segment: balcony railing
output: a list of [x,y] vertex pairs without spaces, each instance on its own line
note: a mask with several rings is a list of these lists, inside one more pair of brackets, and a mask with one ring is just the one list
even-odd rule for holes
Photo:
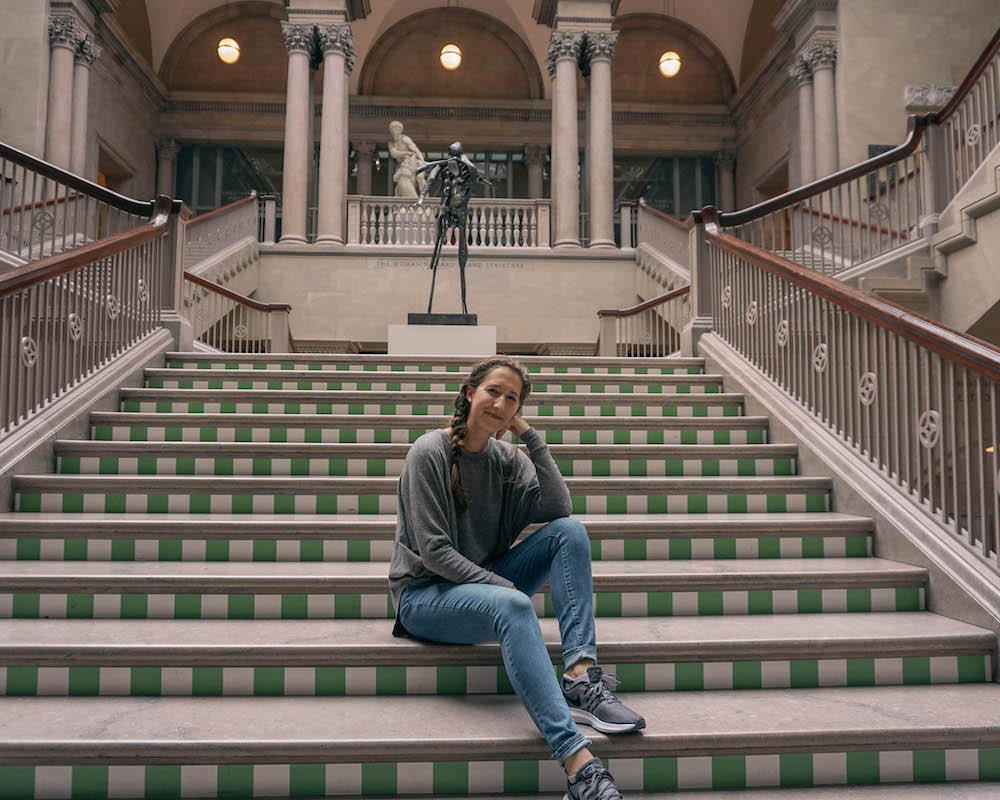
[[598,356],[639,357],[659,357],[668,356],[680,349],[680,333],[690,319],[689,286],[684,286],[632,307],[624,309],[608,309],[598,311],[600,331],[594,354]]

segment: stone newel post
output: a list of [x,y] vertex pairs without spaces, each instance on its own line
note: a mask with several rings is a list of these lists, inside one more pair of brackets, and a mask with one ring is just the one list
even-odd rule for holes
[[576,74],[584,34],[575,32],[553,31],[549,42],[548,69],[553,81],[552,144],[552,172],[551,179],[555,235],[553,245],[579,245],[579,137],[577,115]]
[[90,177],[86,172],[88,118],[89,108],[89,79],[91,67],[102,52],[90,35],[86,35],[79,42],[75,55],[73,83],[70,171],[83,177]]
[[611,66],[618,31],[587,33],[584,48],[590,74],[588,89],[589,104],[588,125],[588,171],[587,182],[590,216],[590,234],[589,247],[614,247],[613,206],[613,160]]
[[75,18],[66,16],[54,16],[49,18],[48,31],[51,50],[45,148],[45,159],[59,168],[69,169],[71,158],[71,124],[73,101],[73,82],[74,60],[81,33]]
[[817,178],[821,178],[837,171],[839,162],[837,124],[834,79],[834,71],[837,55],[837,45],[834,41],[821,39],[813,42],[808,48],[804,56],[808,62],[812,72],[814,84],[814,100]]
[[[813,80],[812,72],[808,63],[801,57],[796,59],[788,72],[798,85],[800,170],[800,185],[808,184],[816,179]],[[724,210],[733,210],[724,204]]]
[[309,112],[310,58],[314,26],[296,25],[283,22],[282,29],[289,55],[287,84],[282,201],[282,243],[304,243],[306,239],[306,208],[310,153],[309,146],[311,120]]
[[347,163],[348,159],[347,76],[352,69],[354,57],[353,42],[350,25],[331,25],[319,29],[320,46],[323,54],[324,74],[322,121],[321,125],[318,200],[318,232],[317,243],[340,244],[345,243],[344,218],[347,183]]

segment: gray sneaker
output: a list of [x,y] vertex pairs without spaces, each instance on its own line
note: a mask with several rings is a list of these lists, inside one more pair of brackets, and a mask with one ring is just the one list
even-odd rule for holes
[[575,775],[569,777],[567,791],[562,800],[623,800],[623,796],[616,786],[613,777],[598,758],[593,758],[585,763]]
[[590,666],[585,674],[572,681],[564,675],[561,682],[561,687],[572,716],[575,721],[586,724],[604,733],[626,733],[636,731],[645,727],[645,720],[639,715],[627,708],[610,690],[619,684],[615,676],[603,674],[600,666]]

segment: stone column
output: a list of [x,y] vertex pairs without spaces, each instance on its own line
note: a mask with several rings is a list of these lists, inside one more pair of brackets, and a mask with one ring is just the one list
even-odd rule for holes
[[614,163],[612,125],[611,66],[618,31],[587,33],[585,45],[586,59],[589,65],[590,75],[588,87],[589,111],[587,122],[589,130],[588,141],[587,178],[590,218],[590,247],[615,247],[613,212],[613,169]]
[[584,34],[577,32],[553,31],[550,40],[547,60],[549,73],[553,80],[551,181],[555,232],[553,246],[579,246],[579,176],[578,172],[579,144],[577,113],[576,73]]
[[370,140],[359,141],[355,148],[355,156],[357,167],[357,194],[369,197],[373,193],[372,176],[372,157],[375,151],[376,143]]
[[524,162],[527,166],[528,176],[528,197],[532,199],[539,199],[543,197],[543,170],[546,151],[545,147],[538,145],[525,145],[524,150]]
[[89,34],[80,39],[75,55],[73,88],[70,171],[82,177],[90,177],[86,172],[86,162],[88,138],[89,88],[90,69],[102,52]]
[[345,78],[350,69],[349,61],[353,56],[353,41],[350,25],[330,25],[319,29],[319,41],[323,53],[324,77],[320,148],[317,243],[340,244],[345,243],[344,224],[344,211],[347,185],[348,131],[345,97],[347,86]]
[[70,169],[71,151],[71,123],[73,99],[73,84],[74,60],[81,33],[75,18],[66,16],[52,16],[48,23],[49,42],[51,47],[45,150],[45,160],[64,169]]
[[723,211],[737,211],[736,204],[734,167],[735,163],[735,154],[730,152],[722,151],[715,158],[715,163],[718,170],[720,197],[716,199],[716,204]]
[[176,157],[179,151],[179,146],[174,139],[161,141],[157,148],[158,160],[157,183],[157,193],[173,198],[175,189],[175,173]]
[[309,113],[310,57],[313,35],[313,27],[282,22],[282,29],[289,55],[286,100],[286,113],[283,164],[282,209],[282,243],[304,243],[306,239],[306,215],[308,180],[310,159],[309,148],[311,119]]
[[837,124],[834,79],[834,70],[837,54],[836,42],[829,40],[816,40],[808,48],[804,56],[812,71],[814,86],[813,92],[815,129],[816,178],[822,178],[837,171],[839,162]]
[[[798,57],[789,69],[789,73],[798,85],[800,172],[800,185],[808,184],[816,179],[813,80],[811,68],[804,58]],[[724,205],[724,210],[732,210]]]

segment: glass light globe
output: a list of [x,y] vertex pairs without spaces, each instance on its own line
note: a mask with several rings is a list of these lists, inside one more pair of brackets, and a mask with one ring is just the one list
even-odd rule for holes
[[227,64],[232,64],[239,60],[240,54],[240,48],[238,43],[232,38],[223,38],[218,45],[218,54],[221,60]]
[[455,70],[460,66],[462,59],[462,51],[456,44],[446,44],[442,49],[440,55],[440,60],[443,67],[448,70]]
[[659,69],[662,75],[666,77],[672,77],[679,73],[681,66],[681,60],[678,54],[673,51],[669,51],[662,54],[659,61]]

